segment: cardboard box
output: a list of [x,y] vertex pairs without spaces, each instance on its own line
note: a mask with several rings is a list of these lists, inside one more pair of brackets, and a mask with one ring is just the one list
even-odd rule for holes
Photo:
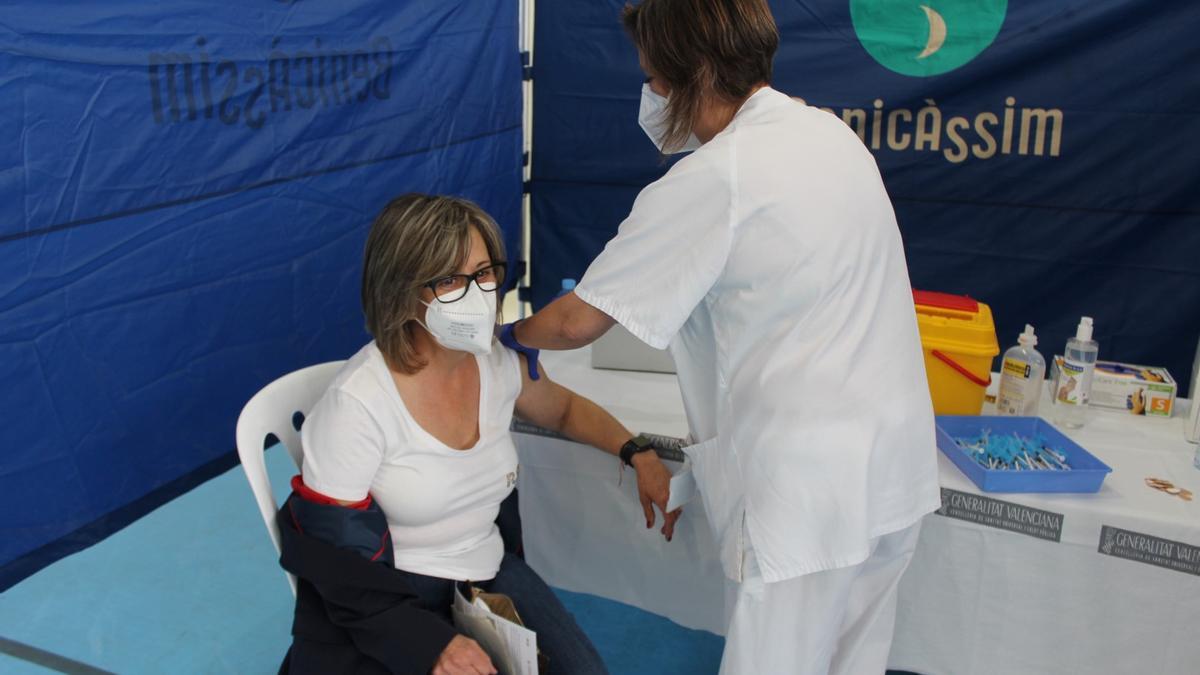
[[[1137,415],[1161,418],[1169,418],[1173,415],[1177,384],[1165,368],[1106,361],[1097,361],[1091,389],[1090,406],[1124,411]],[[1062,356],[1055,356],[1056,373],[1062,362]]]
[[665,350],[656,350],[644,343],[618,323],[591,345],[591,360],[593,368],[668,373],[675,373],[675,365],[669,353]]

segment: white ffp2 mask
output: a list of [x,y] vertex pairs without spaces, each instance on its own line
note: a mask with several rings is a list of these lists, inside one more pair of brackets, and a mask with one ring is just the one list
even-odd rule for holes
[[664,154],[674,154],[697,150],[702,144],[693,132],[681,147],[665,151],[663,141],[667,129],[666,114],[667,98],[655,93],[647,81],[642,87],[639,115],[639,124],[656,147]]
[[427,308],[426,319],[423,325],[439,344],[447,349],[481,355],[490,354],[496,318],[496,305],[493,293],[486,293],[472,280],[465,295],[459,300],[449,303],[439,302],[423,303]]

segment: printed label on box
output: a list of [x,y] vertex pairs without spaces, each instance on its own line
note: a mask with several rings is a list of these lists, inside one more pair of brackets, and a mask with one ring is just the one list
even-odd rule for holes
[[1174,400],[1177,393],[1177,385],[1169,372],[1162,368],[1098,360],[1092,384],[1090,405],[1125,411],[1132,414],[1152,417],[1171,418]]
[[519,419],[514,417],[510,426],[510,432],[521,433],[558,439],[567,440],[566,437],[559,433]]
[[1098,552],[1102,554],[1157,566],[1176,571],[1200,576],[1200,546],[1161,538],[1155,536],[1104,525],[1101,530]]
[[[663,460],[679,462],[684,462],[685,456],[681,449],[684,441],[675,437],[646,433],[642,433],[653,444],[656,454]],[[572,440],[560,433],[519,419],[514,417],[509,430],[514,433],[520,433],[568,441]]]
[[943,516],[1014,532],[1049,541],[1060,542],[1064,515],[966,492],[941,488],[942,507],[935,512]]
[[652,443],[656,453],[661,459],[679,462],[685,461],[685,455],[682,449],[686,443],[685,439],[669,436],[645,432],[641,432],[641,435]]

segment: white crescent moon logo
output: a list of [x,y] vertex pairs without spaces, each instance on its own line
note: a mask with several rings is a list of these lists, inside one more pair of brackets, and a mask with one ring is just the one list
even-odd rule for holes
[[945,41],[947,33],[947,27],[943,18],[938,12],[927,6],[921,4],[921,9],[925,11],[929,24],[929,34],[927,43],[924,49],[916,58],[919,59],[924,59],[936,53],[943,45]]

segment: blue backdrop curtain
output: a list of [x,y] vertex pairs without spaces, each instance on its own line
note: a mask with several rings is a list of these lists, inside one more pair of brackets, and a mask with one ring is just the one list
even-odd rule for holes
[[370,221],[389,199],[410,190],[472,197],[497,218],[514,253],[519,242],[521,185],[521,81],[516,0],[460,1],[317,0],[240,3],[187,1],[8,2],[0,42],[0,377],[0,581],[11,584],[13,565],[234,449],[234,423],[241,406],[261,386],[296,367],[349,356],[366,341],[358,299],[362,248]]
[[[364,341],[357,295],[361,248],[370,219],[389,198],[410,189],[473,197],[499,219],[515,260],[521,192],[521,103],[516,0],[467,1],[121,2],[7,3],[0,48],[0,405],[0,586],[22,560],[230,452],[236,412],[260,385],[298,366],[347,356]],[[1058,349],[1082,313],[1095,316],[1103,356],[1164,365],[1185,381],[1200,326],[1200,160],[1190,147],[1200,131],[1199,43],[1193,37],[1200,10],[1180,0],[1011,0],[776,0],[771,3],[783,36],[774,86],[844,118],[876,154],[897,209],[916,287],[971,294],[992,305],[1004,344],[1027,322],[1037,325],[1047,354]],[[642,73],[618,20],[621,0],[537,3],[533,201],[534,304],[545,304],[565,277],[578,278],[614,231],[640,188],[667,169],[635,123]]]
[[[1200,70],[1200,6],[1181,0],[772,0],[783,43],[775,61],[775,87],[844,118],[874,152],[897,210],[915,287],[971,295],[993,306],[1001,344],[1013,344],[1025,322],[1037,326],[1046,355],[1060,351],[1082,314],[1095,316],[1102,358],[1165,366],[1186,385],[1200,329],[1200,158]],[[537,5],[532,199],[534,300],[539,307],[553,297],[562,278],[579,278],[627,213],[638,190],[667,170],[636,123],[642,74],[634,50],[619,23],[622,0],[597,2],[542,2]]]

